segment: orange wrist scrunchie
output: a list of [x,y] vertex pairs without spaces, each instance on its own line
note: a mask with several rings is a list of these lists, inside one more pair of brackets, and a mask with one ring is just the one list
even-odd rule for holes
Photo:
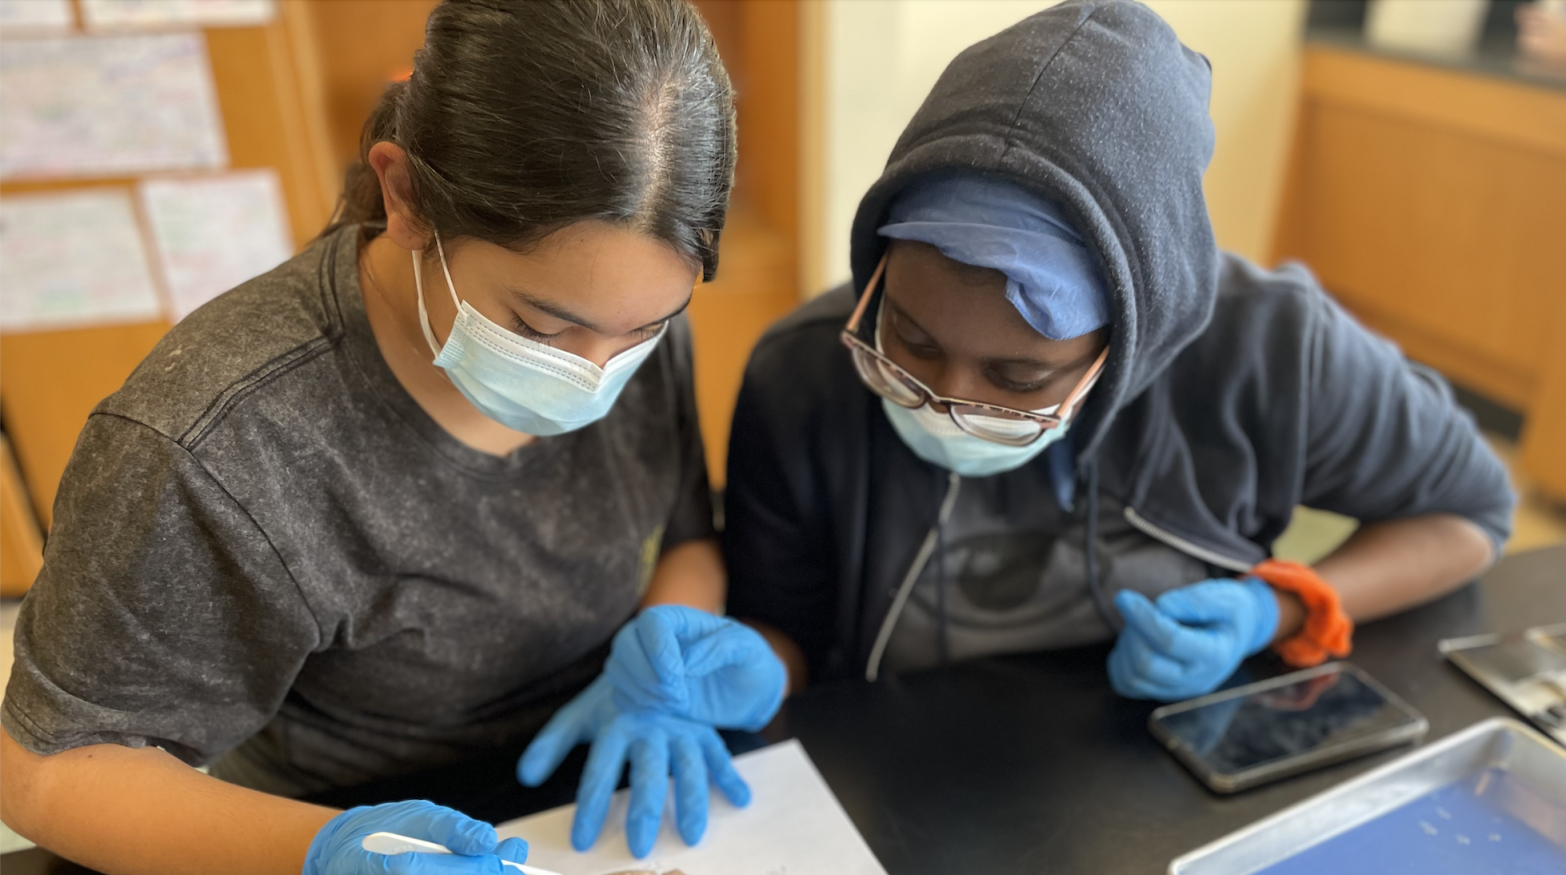
[[1276,589],[1295,594],[1308,612],[1300,633],[1275,644],[1273,648],[1288,665],[1300,668],[1318,665],[1330,658],[1344,658],[1350,653],[1353,621],[1343,612],[1337,592],[1310,567],[1296,563],[1270,559],[1258,564],[1251,570],[1252,574]]

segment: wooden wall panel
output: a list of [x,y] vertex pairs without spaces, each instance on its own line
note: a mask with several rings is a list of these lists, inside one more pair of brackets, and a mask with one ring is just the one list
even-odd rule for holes
[[317,235],[329,217],[335,197],[335,189],[316,162],[324,146],[318,122],[303,117],[287,30],[281,19],[262,27],[213,29],[206,31],[211,65],[228,142],[232,168],[272,167],[280,176],[294,239],[301,246]]
[[423,45],[425,23],[437,0],[309,0],[301,5],[309,17],[317,50],[318,71],[337,184],[342,170],[357,159],[359,139],[364,122],[390,80],[412,67],[415,52]]
[[0,436],[0,598],[19,598],[30,588],[41,567],[43,541],[38,522],[27,499],[25,486],[15,464],[9,441]]
[[747,0],[743,5],[743,62],[746,68],[744,90],[741,94],[739,174],[744,195],[771,230],[796,248],[799,220],[799,144],[797,134],[800,121],[800,16],[794,0]]
[[164,322],[6,335],[0,342],[0,373],[3,377],[3,404],[6,429],[11,439],[39,521],[47,529],[52,520],[52,507],[59,480],[89,414],[100,400],[113,393],[168,329]]
[[820,2],[798,3],[799,64],[798,129],[795,136],[798,151],[796,273],[799,298],[804,299],[823,291],[829,275],[824,248],[825,198],[825,12]]
[[798,0],[697,0],[696,5],[710,27],[735,89],[739,147],[735,189],[720,249],[718,279],[697,289],[690,310],[695,350],[697,395],[712,482],[720,487],[724,480],[730,421],[749,353],[766,327],[798,304],[801,217],[802,5]]
[[719,48],[720,55],[725,59],[732,83],[739,89],[745,87],[747,69],[743,63],[737,63],[744,49],[743,17],[750,0],[693,0],[693,4],[701,15]]
[[697,287],[688,313],[692,324],[697,400],[711,481],[718,487],[725,481],[726,451],[732,416],[746,364],[753,346],[767,327],[799,303],[792,280],[794,263],[788,241],[772,231],[758,214],[741,204],[730,211],[729,224],[722,241],[718,278]]
[[[1541,491],[1560,502],[1566,502],[1566,312],[1555,323],[1562,331],[1551,343],[1533,402],[1530,406],[1519,449],[1521,464]],[[1560,296],[1566,299],[1566,289]]]

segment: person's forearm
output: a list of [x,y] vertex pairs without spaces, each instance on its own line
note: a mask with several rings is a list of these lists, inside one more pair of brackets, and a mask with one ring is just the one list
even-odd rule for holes
[[57,854],[110,875],[298,875],[314,835],[337,811],[241,788],[203,774],[156,748],[135,749],[109,744],[82,747],[46,757],[28,751],[8,735],[0,731],[0,817],[18,833]]
[[[1315,571],[1338,592],[1344,611],[1358,624],[1414,607],[1444,594],[1470,580],[1494,559],[1491,539],[1473,522],[1456,515],[1438,514],[1364,524],[1335,551],[1315,564]],[[1278,641],[1299,632],[1305,613],[1295,597],[1281,593]]]
[[751,619],[741,620],[762,635],[786,669],[788,681],[785,695],[792,695],[803,690],[808,680],[807,665],[802,651],[797,644],[790,636],[769,624]]
[[[661,556],[642,603],[643,608],[661,604],[675,604],[693,607],[716,614],[723,613],[727,587],[727,578],[720,547],[716,539],[703,539],[683,543],[667,551]],[[767,624],[745,618],[744,623],[757,630],[767,641],[782,662],[788,674],[787,694],[791,695],[804,688],[806,681],[806,663],[798,645],[784,633]]]
[[704,538],[681,543],[664,552],[660,557],[642,602],[642,608],[663,604],[685,605],[715,614],[722,614],[726,597],[727,579],[721,551],[716,538]]

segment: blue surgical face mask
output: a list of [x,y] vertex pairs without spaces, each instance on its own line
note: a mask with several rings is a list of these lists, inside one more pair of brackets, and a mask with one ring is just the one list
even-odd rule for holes
[[429,323],[422,284],[421,251],[412,253],[421,325],[435,359],[461,393],[484,415],[514,430],[537,436],[557,435],[580,429],[606,416],[628,381],[667,331],[666,325],[656,336],[614,356],[601,368],[588,360],[520,336],[497,325],[457,297],[438,235],[437,248],[447,285],[458,312],[444,347],[437,341]]
[[[1019,468],[1042,453],[1048,446],[1066,436],[1074,410],[1067,412],[1061,425],[1045,431],[1031,443],[1020,447],[1001,444],[971,435],[961,429],[948,414],[937,412],[927,404],[911,410],[882,397],[883,411],[902,441],[921,459],[965,477],[986,477]],[[881,351],[880,332],[881,320],[879,314],[875,337],[877,350]],[[1042,414],[1055,414],[1059,404],[1033,411]],[[1083,392],[1084,398],[1097,379],[1096,375]],[[1019,423],[1018,428],[1031,430],[1031,426]],[[880,312],[884,313],[884,299]]]
[[[903,442],[921,459],[965,477],[986,477],[1019,468],[1043,452],[1049,445],[1065,436],[1069,429],[1069,422],[1044,432],[1030,444],[1020,447],[1004,445],[973,436],[961,430],[947,414],[936,412],[926,405],[913,409],[905,408],[883,398],[882,405],[888,419]],[[1059,405],[1037,411],[1041,413],[1053,413]]]

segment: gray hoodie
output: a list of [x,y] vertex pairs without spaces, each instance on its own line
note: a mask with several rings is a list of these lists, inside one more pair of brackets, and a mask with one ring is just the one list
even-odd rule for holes
[[1008,179],[1061,204],[1104,265],[1112,311],[1110,357],[1067,442],[1029,464],[1073,464],[1090,544],[1101,492],[1141,531],[1223,572],[1242,572],[1265,557],[1301,503],[1369,521],[1443,512],[1466,516],[1501,544],[1507,536],[1513,499],[1504,471],[1441,380],[1356,323],[1297,265],[1269,272],[1217,249],[1206,212],[1201,180],[1213,148],[1209,65],[1148,8],[1127,0],[1074,0],[1046,10],[966,50],[950,64],[894,148],[882,177],[863,198],[852,229],[853,285],[829,292],[782,320],[759,343],[748,366],[731,436],[726,511],[731,613],[771,622],[801,642],[816,678],[861,672],[903,572],[938,516],[946,479],[903,447],[836,338],[887,243],[875,234],[893,197],[913,181],[934,173],[980,173]]

